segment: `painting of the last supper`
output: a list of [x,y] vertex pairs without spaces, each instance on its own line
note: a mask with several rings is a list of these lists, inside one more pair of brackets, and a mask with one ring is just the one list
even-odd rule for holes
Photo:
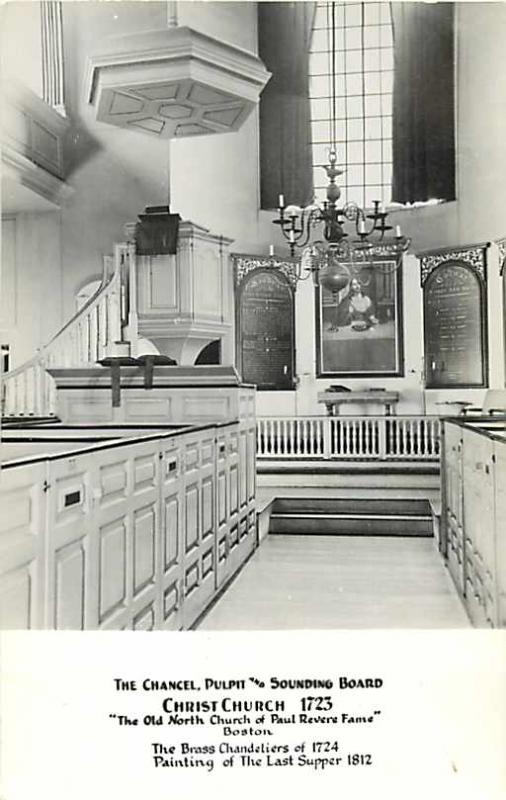
[[322,287],[316,288],[317,349],[318,371],[320,376],[366,376],[374,375],[395,376],[401,374],[401,349],[402,345],[400,333],[400,276],[393,261],[368,262],[363,265],[342,263],[343,273],[349,276],[342,290],[332,292]]

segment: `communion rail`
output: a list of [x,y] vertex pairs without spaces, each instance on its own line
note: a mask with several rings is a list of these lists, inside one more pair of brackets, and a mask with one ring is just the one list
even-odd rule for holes
[[[45,370],[49,367],[72,367],[93,364],[109,354],[115,343],[122,340],[124,328],[128,321],[129,294],[133,273],[131,251],[127,244],[116,244],[113,257],[105,256],[104,261],[104,271],[101,284],[97,291],[58,333],[28,361],[2,376],[1,416],[30,416],[43,417],[56,415],[56,391],[53,378]],[[109,276],[111,265],[113,270]]]
[[257,422],[257,459],[310,459],[404,461],[437,461],[439,457],[440,422],[437,416],[344,416],[338,417],[321,416],[293,417],[258,417]]

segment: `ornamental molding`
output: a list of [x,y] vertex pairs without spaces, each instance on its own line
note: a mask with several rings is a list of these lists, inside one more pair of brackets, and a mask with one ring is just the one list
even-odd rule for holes
[[268,270],[274,273],[281,273],[288,281],[293,290],[297,286],[298,260],[279,259],[273,256],[257,256],[237,254],[232,254],[231,256],[234,267],[234,276],[236,289],[240,286],[249,273],[255,270],[260,269]]
[[497,239],[495,243],[498,248],[499,252],[499,256],[500,274],[503,275],[505,270],[506,258],[506,237],[503,238],[498,240]]
[[[5,140],[2,144],[2,178],[5,180],[9,179],[18,184],[25,187],[39,197],[49,202],[55,208],[61,208],[74,193],[74,189],[68,184],[13,148]],[[35,211],[40,210],[39,206],[35,204],[31,210]],[[14,213],[22,209],[13,209]]]
[[403,254],[396,242],[388,243],[368,244],[368,246],[362,250],[358,250],[345,242],[335,247],[331,247],[337,259],[347,262],[354,262],[365,265],[369,264],[377,259],[393,261],[402,263],[402,258]]
[[448,262],[460,261],[465,263],[475,273],[482,283],[486,283],[486,252],[489,245],[487,243],[456,249],[446,248],[439,251],[433,251],[417,254],[417,256],[420,260],[421,274],[421,285],[423,288],[431,273],[439,266]]

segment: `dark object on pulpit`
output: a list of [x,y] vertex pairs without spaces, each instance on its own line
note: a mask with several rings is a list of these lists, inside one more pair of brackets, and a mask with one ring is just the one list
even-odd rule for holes
[[111,383],[112,405],[113,409],[121,406],[121,399],[120,372],[122,366],[139,366],[137,359],[127,356],[110,356],[98,361],[102,366],[110,368],[111,372]]
[[177,362],[173,359],[167,356],[156,354],[144,354],[146,355],[139,356],[136,361],[140,365],[144,366],[144,389],[151,389],[153,385],[153,379],[154,367],[158,365],[169,366],[177,366]]
[[139,220],[136,225],[136,250],[138,255],[153,255],[176,254],[177,248],[180,214],[170,214],[169,206],[154,206],[145,208],[145,213],[139,215]]
[[342,385],[332,385],[325,391],[334,392],[350,392],[351,390],[350,388]]

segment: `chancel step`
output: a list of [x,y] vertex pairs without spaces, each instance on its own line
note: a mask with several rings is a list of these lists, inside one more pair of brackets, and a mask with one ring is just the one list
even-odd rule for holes
[[433,520],[430,505],[427,500],[413,499],[395,499],[303,498],[276,498],[271,511],[269,533],[275,533],[347,535],[377,535],[420,536],[429,537],[433,536]]

